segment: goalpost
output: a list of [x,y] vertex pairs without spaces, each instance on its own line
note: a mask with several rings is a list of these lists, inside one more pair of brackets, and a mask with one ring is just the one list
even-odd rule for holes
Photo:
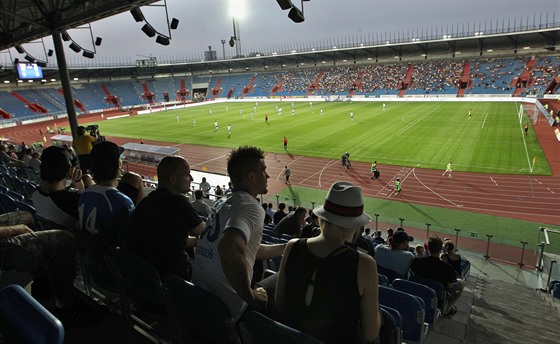
[[533,124],[531,125],[536,125],[538,122],[539,115],[539,111],[536,105],[527,103],[528,104],[520,104],[518,111],[518,113],[519,123],[522,124],[524,119],[524,113],[527,117],[526,118]]

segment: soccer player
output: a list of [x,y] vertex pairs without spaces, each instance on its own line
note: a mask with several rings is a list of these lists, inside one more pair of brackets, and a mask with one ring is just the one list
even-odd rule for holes
[[231,126],[229,123],[227,128],[228,132],[228,137],[232,136],[231,135]]
[[442,176],[446,174],[447,173],[448,173],[448,177],[451,178],[452,168],[452,161],[449,161],[449,162],[446,167],[446,169],[442,174]]
[[528,121],[525,125],[524,130],[526,136],[527,136],[529,127],[528,125]]
[[196,119],[197,118],[193,117],[193,126],[196,126]]
[[214,121],[215,130],[219,129],[218,128],[218,122],[216,121]]
[[288,144],[288,139],[284,136],[283,140],[283,144],[284,150],[287,150]]
[[350,113],[351,122],[352,121],[353,121],[354,118],[354,114],[352,110]]
[[471,110],[472,109],[469,109],[468,116],[469,120],[470,120],[472,115]]
[[323,116],[323,110],[321,107],[320,111],[320,115]]
[[395,190],[397,193],[398,195],[401,192],[402,188],[400,179],[398,178],[395,182]]
[[265,114],[265,123],[268,124],[268,114]]

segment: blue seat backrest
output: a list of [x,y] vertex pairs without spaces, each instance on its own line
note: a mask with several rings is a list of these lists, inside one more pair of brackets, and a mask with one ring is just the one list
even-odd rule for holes
[[0,331],[3,335],[6,343],[12,343],[33,344],[37,343],[54,344],[62,344],[64,341],[64,328],[60,321],[31,296],[19,285],[11,285],[0,290]]
[[425,311],[425,322],[430,324],[434,324],[437,317],[438,311],[437,304],[438,306],[438,300],[436,292],[431,288],[425,285],[410,281],[401,279],[395,279],[392,284],[393,288],[419,297],[424,301]]
[[471,265],[469,261],[465,259],[462,258],[461,261],[461,278],[464,279],[470,274],[470,269]]
[[379,273],[385,275],[388,279],[389,285],[394,279],[398,278],[402,278],[396,271],[389,269],[383,267],[378,264],[377,266],[378,272]]
[[445,303],[447,302],[446,297],[446,291],[444,287],[440,282],[427,278],[415,275],[411,275],[409,280],[417,283],[425,285],[431,288],[436,292],[438,299],[438,308],[443,311],[446,307]]
[[424,314],[425,314],[423,301],[417,297],[413,295],[391,288],[379,286],[379,303],[381,304],[398,310],[402,317],[402,321],[403,339],[420,342],[422,339],[425,327],[424,322]]
[[560,280],[554,280],[550,282],[549,287],[549,292],[553,292],[552,291],[557,284],[560,284]]
[[394,320],[397,327],[402,328],[402,317],[398,310],[395,309],[391,307],[383,305],[380,304],[380,308],[381,308],[390,313]]
[[2,213],[6,213],[16,211],[17,207],[14,202],[14,199],[10,196],[8,194],[0,193],[0,209]]
[[380,311],[381,311],[382,323],[379,333],[379,339],[381,343],[386,344],[401,344],[400,337],[400,329],[397,325],[396,321],[392,313],[386,309],[381,306]]
[[378,284],[382,286],[389,286],[389,282],[388,277],[382,274],[378,273]]
[[249,310],[244,316],[241,321],[242,335],[244,339],[244,343],[259,344],[282,344],[286,343],[295,344],[321,344],[322,342],[315,338],[267,317],[264,315],[255,311]]

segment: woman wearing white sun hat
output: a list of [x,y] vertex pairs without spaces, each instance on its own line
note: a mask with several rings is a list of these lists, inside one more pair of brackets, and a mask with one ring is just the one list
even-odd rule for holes
[[336,182],[331,186],[323,206],[317,208],[313,211],[319,218],[321,233],[318,237],[292,240],[288,243],[283,256],[278,278],[275,298],[282,322],[319,339],[325,343],[371,343],[376,342],[381,324],[378,300],[378,276],[375,261],[371,256],[358,252],[346,244],[354,240],[360,228],[370,222],[371,217],[363,212],[364,205],[361,188],[347,182]]

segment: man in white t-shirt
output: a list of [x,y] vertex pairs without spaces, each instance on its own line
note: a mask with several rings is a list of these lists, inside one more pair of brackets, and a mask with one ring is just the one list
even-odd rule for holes
[[257,199],[257,195],[267,193],[267,174],[263,151],[255,147],[243,146],[231,152],[228,161],[228,173],[234,185],[233,193],[225,195],[217,203],[206,228],[199,238],[196,253],[192,280],[194,284],[217,295],[227,306],[236,321],[240,318],[248,307],[259,310],[265,309],[268,299],[266,292],[263,288],[251,288],[254,261],[281,256],[285,245],[261,245],[265,213],[264,209]]

